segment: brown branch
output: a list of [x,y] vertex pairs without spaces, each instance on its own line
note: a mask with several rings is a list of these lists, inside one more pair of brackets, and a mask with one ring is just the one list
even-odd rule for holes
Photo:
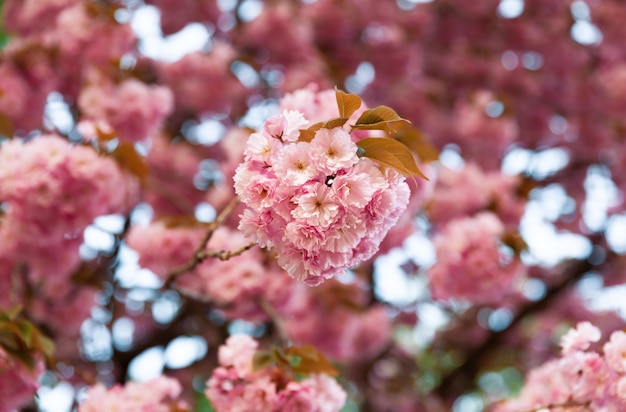
[[564,272],[564,276],[557,282],[551,285],[542,299],[528,303],[517,312],[508,327],[502,330],[491,331],[488,337],[479,345],[466,351],[464,363],[443,377],[441,383],[434,392],[443,399],[454,399],[475,385],[476,378],[484,364],[485,357],[491,356],[499,346],[503,337],[507,333],[519,325],[526,317],[539,312],[547,308],[572,285],[581,278],[595,266],[586,259],[573,262]]
[[179,275],[193,270],[204,260],[211,256],[204,256],[205,249],[215,231],[228,217],[239,203],[238,197],[235,197],[222,211],[210,225],[203,238],[187,263],[175,268],[168,272],[164,286],[165,287],[169,287],[176,279]]
[[537,407],[530,410],[524,412],[537,412],[545,410],[551,410],[555,408],[578,408],[582,407],[589,408],[590,406],[590,402],[580,403],[570,400],[563,403],[555,404],[550,404]]
[[197,258],[201,260],[201,261],[207,258],[215,258],[224,261],[229,259],[232,257],[240,255],[246,251],[250,249],[256,245],[256,242],[251,242],[235,250],[229,251],[223,251],[205,250],[197,254]]

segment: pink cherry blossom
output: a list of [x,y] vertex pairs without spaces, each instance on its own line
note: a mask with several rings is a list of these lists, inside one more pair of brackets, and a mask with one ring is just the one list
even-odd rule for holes
[[[249,139],[244,162],[237,168],[234,178],[235,191],[247,208],[241,216],[240,230],[263,246],[276,250],[278,263],[293,277],[311,285],[316,285],[371,257],[388,231],[397,221],[408,204],[410,192],[403,176],[388,168],[383,173],[373,160],[358,157],[356,143],[359,137],[350,133],[348,127],[317,130],[311,142],[298,141],[299,129],[307,126],[310,122],[300,110],[284,110],[280,115],[272,117],[266,122],[263,131],[252,134]],[[328,92],[319,92],[319,98],[309,89],[289,96],[287,106],[300,108],[303,102],[312,101],[320,107],[312,112],[319,113],[326,102],[336,107],[336,101],[327,102]]]
[[566,355],[573,352],[588,349],[591,343],[599,341],[601,334],[600,330],[589,322],[580,322],[575,329],[570,329],[561,339],[562,354]]

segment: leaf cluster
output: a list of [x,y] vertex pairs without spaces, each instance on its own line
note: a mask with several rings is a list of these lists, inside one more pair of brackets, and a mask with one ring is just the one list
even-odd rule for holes
[[326,358],[312,345],[305,345],[301,346],[290,346],[285,349],[274,346],[267,350],[257,351],[254,356],[253,363],[254,370],[260,370],[270,366],[276,367],[281,371],[289,375],[299,378],[317,373],[324,373],[331,376],[337,376],[338,372]]
[[22,309],[21,305],[4,312],[0,313],[0,345],[4,350],[31,370],[33,370],[35,366],[37,356],[42,355],[47,359],[51,358],[54,351],[54,342],[46,336],[31,322],[20,316]]
[[[427,142],[423,134],[413,126],[410,121],[401,117],[390,107],[382,105],[364,111],[351,127],[351,131],[360,130],[380,130],[388,137],[374,137],[361,139],[357,143],[358,150],[357,154],[361,157],[366,157],[377,162],[380,166],[391,168],[408,177],[415,176],[428,180],[416,164],[415,155],[423,161],[432,161],[438,158],[438,151]],[[323,128],[330,129],[344,126],[352,115],[361,107],[362,101],[359,96],[336,89],[336,95],[339,117],[322,122],[315,123],[308,128],[300,131],[299,141],[309,142],[313,140],[317,131]]]

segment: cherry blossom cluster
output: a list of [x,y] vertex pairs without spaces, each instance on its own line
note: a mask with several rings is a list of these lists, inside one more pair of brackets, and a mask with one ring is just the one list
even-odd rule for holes
[[500,301],[507,291],[512,291],[516,281],[522,273],[523,265],[513,255],[502,250],[501,237],[504,233],[504,226],[495,214],[488,212],[482,212],[473,217],[459,218],[448,223],[434,239],[437,255],[437,262],[428,270],[432,295],[436,299],[461,299],[476,303],[494,303]]
[[28,280],[47,296],[61,299],[73,289],[67,277],[77,266],[80,261],[78,249],[82,240],[82,232],[96,217],[105,214],[125,212],[138,196],[138,183],[124,173],[112,159],[100,156],[90,147],[72,144],[56,135],[43,135],[27,141],[14,139],[0,146],[0,201],[4,202],[5,215],[0,223],[0,232],[4,240],[0,248],[14,266],[1,275],[8,276],[22,261],[29,268]]
[[68,233],[74,236],[75,232],[83,229],[99,215],[123,212],[137,196],[138,187],[136,182],[125,175],[111,158],[101,157],[90,147],[71,144],[66,140],[56,135],[43,135],[28,141],[14,139],[0,146],[0,199],[8,203],[8,214],[10,218],[20,222],[23,226],[20,236],[31,236],[41,243],[49,242],[50,237],[62,238]]
[[377,251],[381,241],[407,207],[410,192],[403,176],[391,169],[381,170],[374,161],[357,155],[358,147],[349,131],[350,126],[318,129],[310,142],[299,140],[300,130],[311,124],[300,111],[285,110],[266,121],[262,130],[250,135],[245,152],[245,160],[238,168],[234,177],[236,193],[247,207],[242,214],[239,229],[265,247],[276,250],[278,263],[294,278],[313,286],[337,275],[371,257]]
[[[144,141],[162,128],[164,120],[173,110],[174,97],[170,89],[164,86],[150,86],[136,79],[128,79],[115,86],[110,80],[100,75],[93,73],[90,77],[88,86],[82,89],[78,99],[78,106],[87,118],[100,122],[104,128],[109,129],[121,140],[136,141]],[[120,100],[126,103],[120,106]]]
[[160,412],[182,412],[190,410],[186,402],[178,400],[182,391],[181,385],[176,379],[160,376],[146,382],[129,382],[123,386],[118,384],[109,389],[99,383],[88,389],[85,393],[85,400],[79,405],[78,412],[86,412],[117,411],[139,412],[143,411]]
[[550,361],[534,369],[527,375],[525,385],[518,398],[506,401],[495,408],[496,412],[506,412],[547,409],[554,411],[589,410],[600,411],[623,411],[626,407],[626,333],[620,330],[613,332],[600,351],[590,350],[591,345],[600,341],[602,331],[588,322],[580,322],[575,329],[570,330],[561,338],[561,357]]
[[485,171],[482,165],[472,161],[466,163],[462,169],[456,170],[440,166],[435,182],[434,190],[427,206],[428,218],[435,225],[444,225],[453,219],[473,215],[482,211],[490,210],[495,212],[507,228],[517,228],[524,212],[525,200],[518,193],[522,183],[521,177],[516,175],[506,175],[498,171]]
[[233,335],[219,348],[218,357],[220,367],[215,368],[207,384],[205,394],[217,412],[231,411],[254,412],[268,411],[283,412],[292,411],[315,412],[338,412],[343,406],[346,400],[346,393],[336,381],[327,374],[315,373],[298,380],[273,367],[269,366],[256,370],[253,366],[254,358],[259,343],[247,335]]

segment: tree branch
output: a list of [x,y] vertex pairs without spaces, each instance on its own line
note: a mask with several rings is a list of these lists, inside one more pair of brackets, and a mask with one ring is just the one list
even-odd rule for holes
[[530,302],[518,311],[507,328],[497,331],[492,331],[486,339],[478,346],[469,349],[465,354],[465,361],[462,365],[443,376],[441,383],[434,392],[443,399],[454,399],[475,385],[476,377],[484,365],[484,357],[492,354],[499,346],[504,335],[519,325],[526,317],[539,312],[550,306],[563,293],[573,284],[581,278],[595,266],[586,260],[575,261],[566,268],[563,276],[560,280],[549,287],[543,299]]
[[223,261],[230,259],[232,257],[240,255],[246,251],[250,249],[256,245],[256,242],[251,242],[237,249],[230,251],[223,251],[205,250],[197,254],[197,258],[201,260],[201,261],[207,258],[216,258]]
[[[164,285],[165,288],[170,287],[179,275],[193,270],[204,260],[209,257],[216,257],[221,258],[218,256],[211,256],[211,254],[207,254],[205,249],[215,231],[228,217],[239,203],[239,198],[235,197],[222,211],[211,224],[198,246],[190,258],[188,262],[168,272]],[[240,254],[252,247],[253,245],[238,253]]]

